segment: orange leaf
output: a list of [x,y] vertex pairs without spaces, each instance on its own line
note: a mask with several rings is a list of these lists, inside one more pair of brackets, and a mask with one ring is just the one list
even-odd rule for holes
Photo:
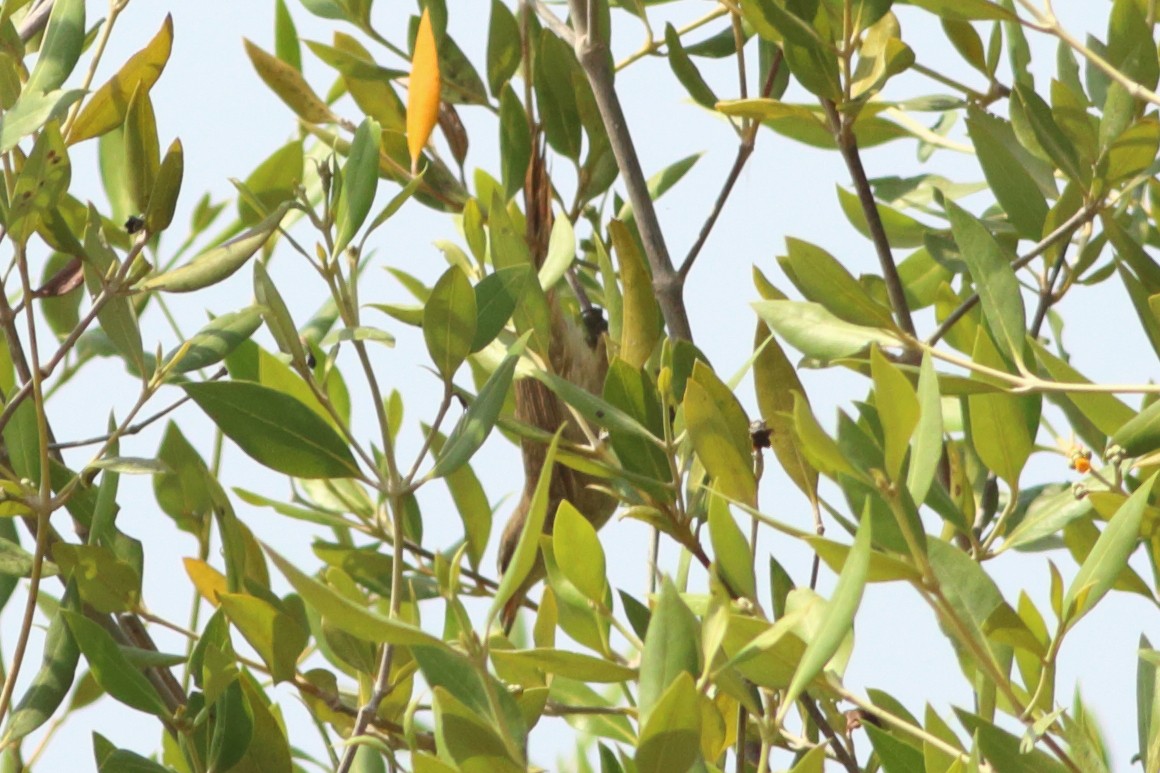
[[218,594],[227,592],[227,581],[223,575],[205,562],[197,559],[187,557],[182,560],[188,575],[200,595],[216,607],[219,603]]
[[412,164],[412,174],[417,174],[419,158],[437,122],[441,88],[439,67],[435,39],[428,12],[424,9],[415,40],[408,94],[406,121],[407,141]]

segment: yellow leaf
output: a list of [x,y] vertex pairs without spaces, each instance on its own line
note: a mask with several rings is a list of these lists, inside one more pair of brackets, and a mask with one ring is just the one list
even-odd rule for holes
[[228,591],[226,577],[205,562],[198,559],[188,558],[182,559],[187,573],[199,594],[215,607],[220,604],[218,595]]
[[641,367],[649,359],[662,333],[661,315],[653,291],[651,278],[644,259],[632,234],[622,222],[613,219],[608,226],[618,258],[623,290],[623,305],[619,356],[635,367]]
[[173,38],[173,24],[171,15],[167,15],[160,30],[145,48],[134,54],[114,76],[93,94],[80,112],[68,133],[67,144],[72,145],[84,140],[104,134],[120,125],[124,120],[131,97],[139,88],[142,95],[147,94],[159,77],[167,62],[171,51]]
[[415,40],[408,94],[406,119],[407,141],[412,164],[412,174],[417,174],[419,158],[437,122],[440,100],[440,76],[436,45],[428,11],[424,9]]

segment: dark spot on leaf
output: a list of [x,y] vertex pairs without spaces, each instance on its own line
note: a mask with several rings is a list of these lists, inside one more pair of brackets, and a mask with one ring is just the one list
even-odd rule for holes
[[125,231],[131,235],[140,232],[145,226],[145,222],[142,217],[134,215],[129,217],[124,224]]

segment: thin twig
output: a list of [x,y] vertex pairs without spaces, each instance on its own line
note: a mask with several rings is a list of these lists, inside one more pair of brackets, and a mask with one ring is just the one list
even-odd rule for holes
[[1065,258],[1067,244],[1061,250],[1049,272],[1042,287],[1033,320],[1028,330],[1028,334],[1032,339],[1037,339],[1050,307],[1058,300],[1054,295],[1054,289],[1063,268],[1066,264]]
[[18,27],[18,34],[22,42],[27,43],[44,29],[54,6],[54,0],[38,0],[22,19]]
[[[1012,270],[1019,270],[1063,239],[1070,239],[1076,228],[1095,217],[1105,204],[1094,202],[1079,210],[1049,234],[1035,244],[1031,250],[1011,262]],[[933,346],[966,314],[978,303],[979,297],[976,292],[967,298],[946,318],[926,341],[927,345]],[[1114,202],[1108,202],[1109,206]]]
[[[166,407],[139,422],[128,427],[123,431],[119,433],[120,437],[131,436],[139,433],[155,422],[163,418],[191,399],[187,394]],[[81,440],[55,442],[50,444],[50,450],[61,450],[81,447],[106,442],[111,436],[110,432],[100,435]],[[226,375],[227,371],[223,368],[211,376],[207,381],[218,380]]]
[[830,742],[836,759],[850,773],[860,773],[860,768],[851,751],[846,748],[833,728],[810,696],[803,692],[799,698],[799,703],[805,708],[806,712]]
[[876,202],[863,165],[851,122],[839,114],[835,104],[828,98],[821,101],[836,143],[851,176],[879,261],[890,302],[900,328],[909,335],[916,336],[916,331],[905,295],[904,286],[898,272]]
[[[710,213],[697,238],[679,267],[678,274],[683,282],[692,268],[693,264],[707,240],[717,221],[743,169],[754,150],[757,130],[762,125],[755,120],[746,130],[738,147],[736,158]],[[766,98],[770,94],[782,61],[782,52],[779,47],[775,54],[762,90],[762,96]]]

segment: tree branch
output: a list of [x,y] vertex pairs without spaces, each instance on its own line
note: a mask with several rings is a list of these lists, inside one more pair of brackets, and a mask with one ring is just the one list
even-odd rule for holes
[[872,241],[875,246],[890,302],[900,328],[909,335],[916,336],[916,332],[897,267],[894,261],[891,248],[861,159],[856,139],[849,121],[839,114],[832,100],[822,99],[821,103],[826,115],[836,143],[850,174],[865,217]]
[[[693,340],[683,297],[683,280],[673,266],[639,160],[615,87],[608,47],[589,26],[586,0],[568,0],[574,32],[560,36],[572,45],[591,87],[636,218],[644,250],[652,271],[653,290],[670,335],[677,339]],[[536,11],[554,31],[558,29],[559,20],[537,1]]]

